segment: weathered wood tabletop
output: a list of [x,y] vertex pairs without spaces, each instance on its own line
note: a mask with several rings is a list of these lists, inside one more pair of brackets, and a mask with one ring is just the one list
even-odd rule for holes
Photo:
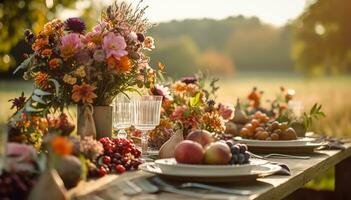
[[[351,188],[347,185],[351,179],[351,144],[345,144],[346,149],[342,151],[338,150],[330,150],[318,151],[310,155],[311,159],[306,160],[286,159],[271,159],[269,160],[287,164],[291,170],[291,176],[287,176],[275,175],[259,179],[255,182],[243,185],[231,185],[226,184],[225,187],[239,189],[251,190],[254,193],[250,196],[244,196],[228,195],[208,192],[204,193],[203,198],[219,197],[223,197],[223,199],[255,199],[259,200],[263,199],[267,199],[271,200],[276,199],[281,199],[292,193],[296,190],[304,186],[310,180],[322,174],[331,167],[336,167],[336,185],[335,192],[338,197],[337,199],[347,199],[351,198],[350,193]],[[135,172],[129,172],[120,176],[114,175],[109,175],[100,179],[86,182],[82,182],[74,189],[68,192],[70,197],[77,197],[77,199],[152,199],[165,199],[169,200],[176,199],[193,199],[195,198],[171,193],[163,192],[155,194],[148,194],[142,193],[135,196],[124,196],[120,190],[114,185],[120,181],[128,180],[140,177],[147,177],[153,175],[140,171]]]

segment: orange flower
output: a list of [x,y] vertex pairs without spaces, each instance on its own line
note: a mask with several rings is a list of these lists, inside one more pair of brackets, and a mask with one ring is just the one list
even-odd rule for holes
[[42,56],[47,57],[51,56],[52,54],[52,50],[50,49],[44,49],[41,53]]
[[129,58],[127,57],[129,56],[123,56],[122,58],[121,56],[119,63],[118,61],[117,70],[118,71],[122,73],[126,73],[125,72],[129,71],[129,70],[131,66],[131,62]]
[[34,43],[33,42],[32,48],[34,51],[38,51],[44,47],[49,44],[49,42],[48,37],[39,37],[41,38],[37,38]]
[[49,66],[51,69],[55,69],[60,66],[60,60],[56,58],[52,59],[49,61]]
[[55,136],[51,141],[51,146],[53,151],[57,154],[62,156],[64,155],[68,155],[72,153],[73,146],[71,142],[65,137],[59,136]]
[[48,81],[49,75],[46,73],[40,72],[36,75],[35,80],[35,85],[41,88],[46,89],[50,86],[49,85]]
[[120,58],[120,60],[115,59],[113,56],[110,56],[107,60],[108,69],[113,70],[118,73],[124,73],[129,71],[131,67],[131,62],[127,55]]
[[93,103],[93,99],[97,97],[97,96],[94,92],[94,90],[97,88],[95,87],[85,83],[81,84],[83,85],[74,85],[73,88],[72,93],[72,97],[73,101],[77,102],[81,101],[84,103]]
[[187,88],[186,84],[182,82],[178,81],[172,85],[172,89],[175,93],[180,94],[186,92]]

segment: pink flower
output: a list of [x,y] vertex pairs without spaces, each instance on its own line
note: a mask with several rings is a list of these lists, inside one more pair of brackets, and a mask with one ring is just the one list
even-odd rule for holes
[[95,43],[96,44],[101,42],[102,38],[102,34],[106,26],[106,23],[104,22],[102,22],[93,27],[93,31],[86,34],[86,40],[89,42]]
[[67,35],[62,37],[61,40],[61,44],[60,48],[61,56],[64,58],[68,58],[73,56],[77,53],[83,48],[83,44],[80,38],[79,34],[75,33],[71,33]]
[[234,116],[234,108],[228,105],[220,104],[219,103],[218,108],[219,113],[223,118],[225,120],[229,120],[233,118]]
[[127,45],[123,37],[118,35],[118,36],[113,33],[114,32],[109,32],[108,35],[107,33],[103,39],[102,46],[106,53],[106,57],[108,58],[112,56],[116,59],[118,60],[122,57],[128,54],[128,53],[125,49]]

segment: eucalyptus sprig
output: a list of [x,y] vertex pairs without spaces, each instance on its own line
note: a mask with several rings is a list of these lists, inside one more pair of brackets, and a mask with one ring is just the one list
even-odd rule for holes
[[322,105],[320,105],[317,103],[315,103],[309,112],[309,113],[304,112],[303,117],[303,123],[306,129],[309,129],[312,125],[314,119],[319,119],[326,116],[324,112],[322,110]]

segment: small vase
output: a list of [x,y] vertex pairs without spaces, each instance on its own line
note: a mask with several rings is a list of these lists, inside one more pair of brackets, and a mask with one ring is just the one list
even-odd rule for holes
[[103,137],[107,137],[111,138],[112,136],[112,115],[113,107],[111,106],[94,106],[93,109],[93,116],[95,124],[96,130],[96,135],[97,139],[99,139]]
[[93,138],[99,139],[103,137],[112,137],[112,106],[78,106],[77,111],[77,129],[78,134],[82,137],[87,136],[93,136]]

